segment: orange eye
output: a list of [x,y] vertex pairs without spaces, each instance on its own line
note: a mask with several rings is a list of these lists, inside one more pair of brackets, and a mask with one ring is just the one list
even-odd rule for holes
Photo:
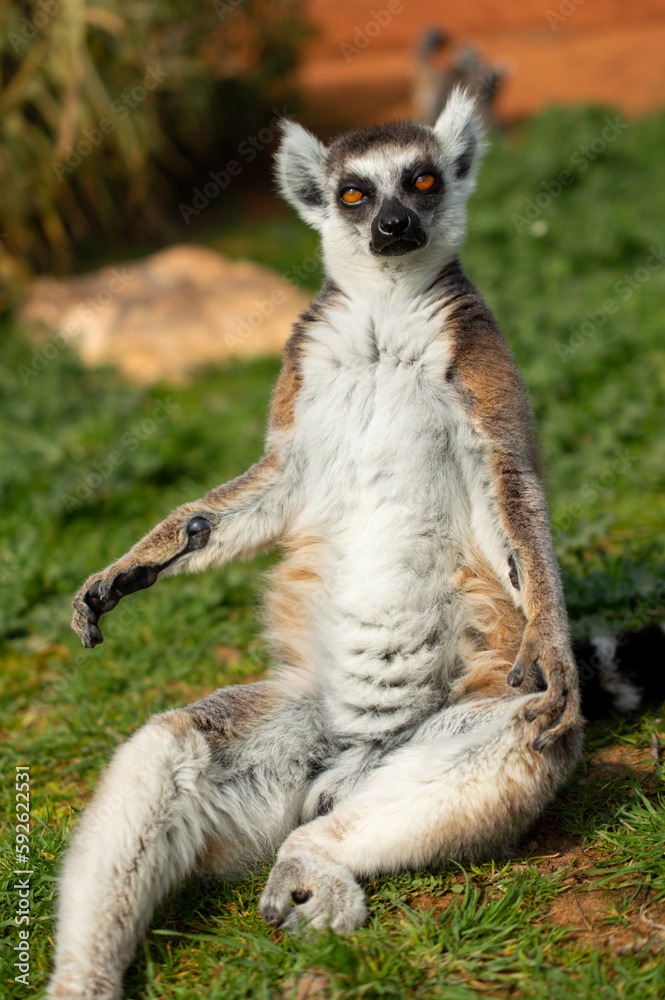
[[348,204],[356,204],[363,199],[364,195],[363,192],[355,188],[346,188],[341,195],[341,199]]
[[436,182],[435,176],[431,174],[425,173],[417,177],[413,185],[420,191],[426,191],[431,189]]

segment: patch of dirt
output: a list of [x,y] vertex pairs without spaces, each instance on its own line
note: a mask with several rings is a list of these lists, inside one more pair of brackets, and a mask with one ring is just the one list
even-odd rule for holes
[[[561,884],[569,889],[555,898],[543,920],[543,924],[554,923],[569,930],[566,937],[588,947],[596,947],[616,953],[648,951],[655,955],[662,951],[665,940],[665,905],[650,904],[650,894],[646,891],[635,898],[634,893],[619,889],[593,888],[593,870],[605,863],[604,855],[592,846],[585,846],[567,833],[553,816],[546,815],[525,847],[544,874],[569,869]],[[617,779],[637,778],[643,781],[655,772],[650,748],[618,745],[606,748],[588,757],[586,762],[587,780],[599,784],[599,792]]]
[[[523,848],[528,855],[533,855],[545,859],[556,859],[563,858],[565,862],[570,862],[584,850],[579,841],[570,836],[565,829],[556,818],[547,813],[537,821],[537,822],[529,833]],[[562,863],[553,867],[564,867]]]
[[653,772],[655,760],[650,747],[639,748],[622,746],[619,745],[602,750],[589,759],[589,766],[591,770],[603,771],[609,774],[624,777],[639,777]]
[[436,896],[428,892],[411,895],[406,901],[409,906],[422,912],[427,912],[434,915],[446,911],[454,902],[460,898],[460,894],[448,892]]
[[[546,924],[551,922],[569,929],[568,937],[583,945],[621,953],[649,950],[654,955],[661,952],[665,943],[665,905],[650,903],[651,895],[647,889],[636,897],[633,890],[594,888],[593,870],[606,864],[606,857],[592,846],[585,847],[566,834],[553,819],[547,818],[535,839],[527,845],[527,849],[539,851],[544,847],[558,847],[555,856],[543,858],[542,870],[547,873],[566,867],[571,869],[561,883],[570,890],[559,894],[542,920]],[[616,745],[589,756],[586,761],[587,779],[599,785],[599,793],[619,779],[638,778],[644,785],[655,772],[655,763],[649,747],[635,747]]]
[[326,1000],[330,995],[330,983],[327,977],[313,970],[302,975],[296,986],[296,977],[290,977],[283,983],[282,994],[283,1000]]
[[641,905],[624,907],[625,895],[619,890],[591,889],[575,890],[560,895],[552,904],[543,920],[544,924],[553,923],[568,928],[569,932],[566,936],[584,946],[595,947],[615,953],[626,953],[649,950],[654,955],[661,953],[665,942],[665,906],[657,905],[649,906],[646,901]]

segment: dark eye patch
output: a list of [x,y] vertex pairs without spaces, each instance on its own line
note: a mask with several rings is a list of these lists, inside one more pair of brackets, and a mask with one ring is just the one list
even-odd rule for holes
[[340,198],[344,191],[348,189],[356,189],[361,191],[366,199],[373,199],[376,195],[376,186],[367,178],[362,178],[356,175],[347,175],[342,177],[338,185],[338,198]]
[[[428,163],[424,162],[405,169],[402,173],[401,181],[403,190],[408,193],[414,194],[421,198],[430,196],[441,193],[443,188],[443,180],[439,170]],[[435,182],[432,187],[424,191],[420,190],[416,187],[416,182],[420,177],[430,175],[435,178]]]

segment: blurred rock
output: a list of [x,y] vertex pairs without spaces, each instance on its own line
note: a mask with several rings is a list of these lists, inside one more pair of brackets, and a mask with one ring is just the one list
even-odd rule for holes
[[307,305],[309,296],[266,267],[248,261],[230,260],[211,250],[189,245],[176,245],[143,260],[107,267],[94,273],[68,279],[38,278],[31,284],[18,316],[37,344],[44,341],[44,327],[61,343],[71,343],[87,366],[110,365],[118,368],[128,379],[143,384],[163,380],[181,383],[196,366],[222,362],[231,355],[249,356],[279,352],[290,333],[292,324]]

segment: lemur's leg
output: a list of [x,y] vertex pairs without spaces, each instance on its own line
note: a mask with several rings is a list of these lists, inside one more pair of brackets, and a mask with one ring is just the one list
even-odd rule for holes
[[[351,930],[363,920],[362,894],[355,878],[428,865],[447,858],[461,861],[484,858],[505,850],[530,824],[547,804],[571,770],[582,744],[579,724],[539,752],[532,747],[539,722],[526,722],[525,713],[538,694],[467,702],[443,710],[425,723],[410,742],[392,753],[328,814],[296,829],[282,845],[259,906],[268,923],[292,929],[301,918],[319,928],[329,923],[336,930]],[[304,901],[293,908],[293,899]]]
[[72,626],[86,647],[93,647],[104,640],[98,624],[101,615],[113,609],[122,597],[153,585],[159,577],[186,571],[195,572],[239,558],[247,558],[272,545],[280,537],[292,509],[295,491],[295,477],[290,477],[284,467],[284,460],[273,450],[242,476],[217,488],[199,500],[179,507],[112,565],[88,578],[75,596]]
[[48,996],[68,1000],[109,1000],[120,997],[122,976],[157,904],[168,890],[195,870],[213,867],[223,875],[236,874],[269,857],[300,820],[308,756],[317,734],[315,707],[305,698],[286,697],[278,681],[220,689],[202,702],[155,717],[118,750],[79,825],[66,859],[60,888],[56,964]]

